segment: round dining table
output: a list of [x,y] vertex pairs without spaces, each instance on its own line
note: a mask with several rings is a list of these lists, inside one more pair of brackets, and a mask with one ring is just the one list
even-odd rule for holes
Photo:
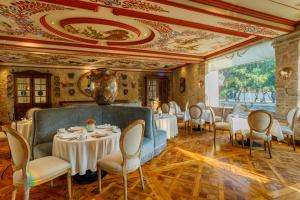
[[96,129],[92,132],[83,132],[79,130],[73,132],[65,131],[65,133],[59,133],[54,136],[53,144],[52,149],[52,155],[60,158],[70,162],[71,166],[71,174],[75,175],[79,173],[79,175],[84,175],[88,169],[93,172],[97,172],[97,161],[102,158],[111,153],[119,150],[119,141],[121,133],[121,130],[119,129],[112,131],[112,129],[107,128],[105,129]]
[[[228,118],[231,128],[232,135],[233,134],[234,134],[238,131],[243,131],[247,130],[249,131],[250,129],[247,118],[246,116],[241,116],[243,117],[236,115],[229,115]],[[275,119],[273,119],[273,121],[272,126],[270,131],[271,135],[275,136],[276,137],[278,141],[280,141],[284,140],[284,135],[283,135],[279,121]]]
[[32,120],[24,119],[25,120],[16,121],[12,122],[11,127],[14,129],[19,133],[20,133],[28,142],[31,135],[32,129]]
[[155,123],[157,128],[160,129],[165,130],[167,133],[167,138],[170,139],[178,135],[178,127],[177,118],[175,115],[165,114],[155,114],[154,117]]

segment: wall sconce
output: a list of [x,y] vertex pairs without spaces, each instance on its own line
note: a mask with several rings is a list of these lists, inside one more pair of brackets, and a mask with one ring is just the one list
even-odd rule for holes
[[199,83],[198,83],[201,88],[204,86],[204,81],[202,80],[200,80]]
[[283,68],[279,71],[279,77],[284,80],[288,80],[291,76],[293,71],[291,68],[287,67]]

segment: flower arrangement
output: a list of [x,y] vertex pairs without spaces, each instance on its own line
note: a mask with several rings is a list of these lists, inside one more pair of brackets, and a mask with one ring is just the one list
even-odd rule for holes
[[86,122],[86,124],[96,124],[96,121],[93,119],[87,119]]

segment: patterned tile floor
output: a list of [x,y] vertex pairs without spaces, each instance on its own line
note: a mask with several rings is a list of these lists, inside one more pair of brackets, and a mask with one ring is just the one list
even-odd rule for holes
[[[262,148],[258,148],[253,152],[253,156],[249,158],[249,149],[243,149],[239,146],[232,147],[229,143],[227,134],[222,135],[220,131],[217,139],[218,144],[216,153],[213,152],[212,141],[212,132],[207,131],[203,133],[195,132],[192,134],[187,134],[181,129],[179,136],[169,141],[167,149],[157,157],[143,166],[143,170],[146,183],[146,187],[144,191],[141,190],[138,173],[134,173],[130,175],[128,180],[129,192],[129,199],[142,200],[158,199],[163,200],[185,200],[216,199],[228,200],[261,199],[275,199],[290,200],[300,199],[300,148],[295,152],[285,144],[280,144],[274,141],[272,149],[273,158],[269,160],[268,155]],[[103,191],[101,195],[97,193],[98,189],[97,182],[84,185],[80,185],[73,182],[73,195],[74,199],[86,200],[89,199],[123,199],[123,185],[121,176],[109,175],[103,179]],[[31,199],[51,199],[56,200],[67,199],[67,186],[65,177],[60,177],[54,181],[54,187],[52,188],[47,184],[32,188],[31,193]],[[10,199],[12,188],[12,171],[10,167],[4,175],[4,179],[0,181],[0,199]],[[9,152],[7,142],[0,142],[0,173],[10,163],[9,158]],[[23,191],[19,190],[17,197],[19,199],[23,199]]]

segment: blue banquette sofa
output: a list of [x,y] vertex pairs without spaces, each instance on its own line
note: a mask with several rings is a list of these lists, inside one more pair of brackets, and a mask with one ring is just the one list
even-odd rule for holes
[[72,126],[77,126],[79,125],[84,126],[86,120],[91,118],[96,120],[97,124],[103,124],[107,123],[118,126],[122,130],[129,124],[138,119],[144,120],[146,124],[145,126],[144,141],[141,154],[141,161],[144,163],[150,160],[166,148],[166,131],[156,129],[154,121],[152,109],[143,107],[107,105],[100,106],[96,105],[82,105],[80,106],[73,106],[47,109],[36,111],[33,115],[33,127],[32,134],[30,139],[32,156],[33,159],[51,155],[52,153],[52,146],[53,138],[59,128],[68,128]]

